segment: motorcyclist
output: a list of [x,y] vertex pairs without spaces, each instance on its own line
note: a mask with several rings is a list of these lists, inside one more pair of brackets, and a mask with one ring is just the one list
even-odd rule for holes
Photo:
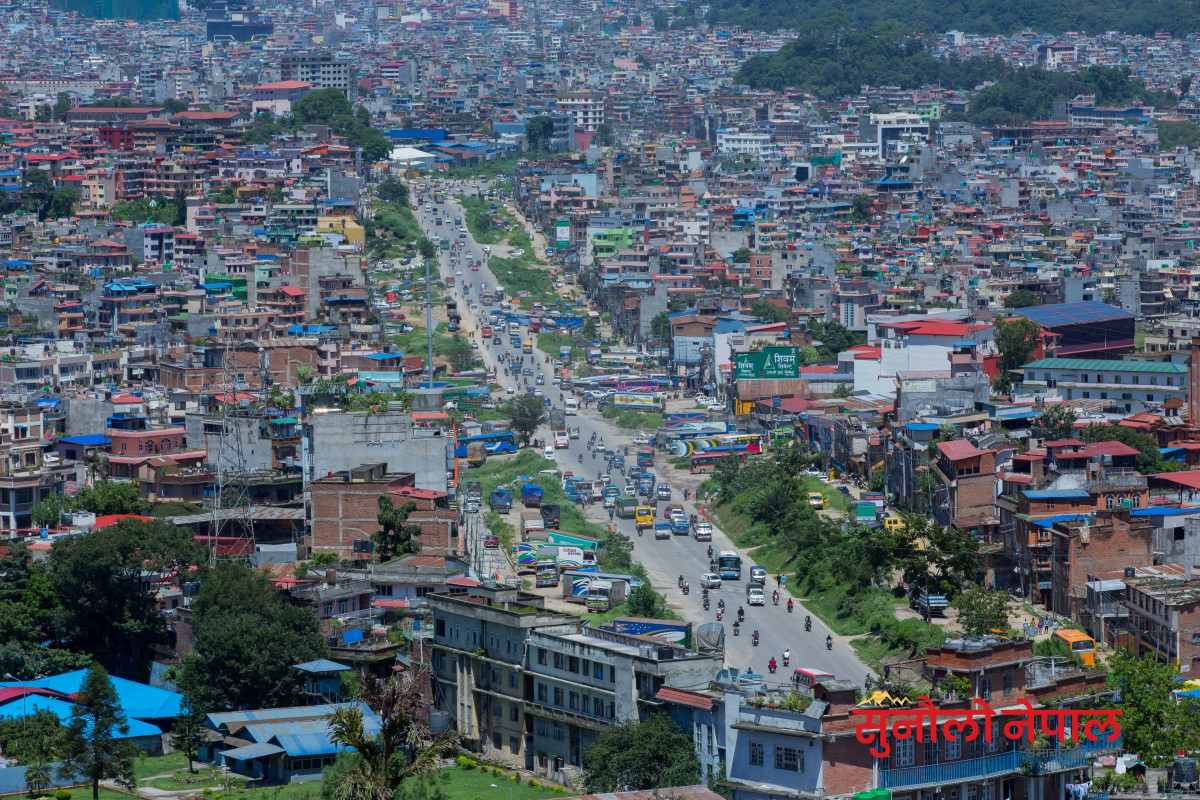
[[833,641],[831,635],[827,635],[826,643],[827,649],[831,649]]
[[707,555],[710,559],[710,562],[713,556],[713,549],[711,545],[707,547]]
[[724,610],[725,606],[725,602],[724,602],[723,598],[722,598],[718,600],[718,607],[722,610]]
[[744,620],[745,614],[743,607],[739,606],[737,613],[739,620]]
[[770,673],[775,673],[777,667],[776,660],[772,657],[768,664],[768,668]]
[[786,666],[790,660],[790,649],[785,648],[783,655],[783,661]]

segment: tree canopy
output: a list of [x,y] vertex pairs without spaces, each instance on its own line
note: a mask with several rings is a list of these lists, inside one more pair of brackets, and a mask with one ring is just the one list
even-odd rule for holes
[[1027,289],[1018,289],[1005,297],[1003,301],[1004,307],[1010,309],[1018,309],[1037,306],[1041,304],[1041,301],[1037,294]]
[[527,445],[534,434],[540,426],[548,421],[549,417],[543,398],[529,394],[523,394],[516,397],[509,403],[510,413],[510,421],[513,432]]
[[690,733],[683,731],[665,714],[654,714],[644,722],[627,722],[604,729],[582,753],[583,778],[586,789],[591,793],[614,792],[631,785],[636,791],[693,785],[701,779],[700,766]]
[[312,609],[290,604],[266,576],[238,563],[223,563],[208,575],[193,605],[194,652],[183,662],[183,675],[199,707],[210,711],[297,705],[303,700],[303,676],[291,665],[327,656],[327,647]]
[[119,704],[116,691],[106,671],[97,664],[88,671],[78,692],[73,698],[71,718],[67,726],[59,770],[60,780],[72,781],[78,776],[85,776],[92,787],[93,800],[98,800],[101,780],[114,780],[124,788],[131,790],[135,787],[134,767],[138,752],[133,743],[123,737],[129,730],[129,724]]

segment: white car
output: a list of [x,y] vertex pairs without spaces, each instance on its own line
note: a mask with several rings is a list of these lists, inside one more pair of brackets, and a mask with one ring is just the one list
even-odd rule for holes
[[721,413],[725,412],[726,408],[723,404],[714,402],[706,406],[706,410],[710,412],[717,413]]
[[717,589],[721,588],[722,582],[720,576],[714,573],[704,573],[701,577],[700,583],[702,589]]
[[506,394],[510,395],[514,395],[516,392],[516,388],[513,386],[508,386],[506,389]]
[[524,256],[525,252],[523,249],[515,249],[510,254],[511,257],[520,257]]
[[555,455],[554,447],[548,446],[544,448],[543,454],[544,458],[553,460]]
[[645,446],[650,444],[651,440],[649,436],[644,434],[639,435],[634,437],[633,442],[636,445],[640,445]]

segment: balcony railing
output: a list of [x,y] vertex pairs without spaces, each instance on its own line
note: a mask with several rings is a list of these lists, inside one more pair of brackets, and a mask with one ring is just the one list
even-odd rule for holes
[[897,789],[929,785],[948,784],[990,777],[1008,773],[1035,775],[1086,767],[1100,753],[1122,749],[1119,737],[1115,742],[1088,742],[1081,748],[1059,750],[1011,751],[990,756],[947,763],[888,769],[880,769],[879,788]]

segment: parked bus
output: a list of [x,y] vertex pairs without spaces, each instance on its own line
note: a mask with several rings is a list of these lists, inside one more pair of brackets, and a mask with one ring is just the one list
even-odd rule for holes
[[738,463],[744,464],[746,460],[746,453],[698,453],[691,456],[690,463],[690,470],[692,474],[711,472],[719,462],[726,458],[732,458],[737,459]]
[[805,694],[811,695],[816,684],[821,681],[831,680],[835,678],[834,674],[815,668],[798,668],[794,670],[792,678],[793,685],[796,690]]
[[511,431],[460,438],[456,441],[455,458],[468,458],[468,448],[473,444],[482,444],[485,454],[494,455],[509,453],[516,453],[518,449],[515,435]]
[[1072,629],[1061,629],[1054,633],[1055,637],[1069,644],[1071,653],[1079,657],[1085,665],[1090,667],[1095,665],[1095,640],[1085,633]]
[[719,551],[717,558],[718,573],[722,579],[733,580],[740,580],[741,574],[741,559],[739,554],[734,551]]

